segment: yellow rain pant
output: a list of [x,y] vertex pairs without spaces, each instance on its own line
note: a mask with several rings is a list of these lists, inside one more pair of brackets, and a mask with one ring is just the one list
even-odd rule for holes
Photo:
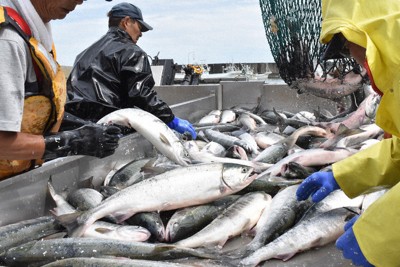
[[375,187],[381,186],[391,188],[383,197],[370,206],[355,224],[353,228],[358,242],[362,251],[369,262],[374,265],[387,267],[400,265],[400,184],[400,139],[400,54],[398,50],[400,43],[400,1],[396,0],[379,1],[373,0],[322,0],[322,13],[323,19],[320,40],[324,43],[329,42],[335,33],[341,32],[349,41],[366,48],[366,57],[374,82],[383,95],[376,116],[376,123],[385,131],[393,135],[392,139],[387,139],[375,145],[333,165],[334,176],[342,190],[350,197],[354,197],[364,193]]

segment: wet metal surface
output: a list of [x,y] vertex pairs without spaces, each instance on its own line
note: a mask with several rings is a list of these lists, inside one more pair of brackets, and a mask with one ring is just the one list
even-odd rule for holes
[[355,266],[348,260],[344,259],[341,252],[336,248],[334,242],[323,247],[317,248],[297,254],[286,262],[279,260],[272,260],[264,262],[261,266],[270,267],[297,267],[322,266],[326,267],[349,266]]
[[[301,252],[295,255],[290,259],[286,261],[287,262],[277,259],[273,259],[266,261],[262,262],[259,266],[264,267],[339,267],[354,266],[350,261],[343,258],[341,251],[337,249],[334,242],[330,243],[330,244],[320,247]],[[243,236],[231,240],[224,246],[223,251],[233,251],[238,248],[242,247],[252,240],[249,238],[251,237]]]

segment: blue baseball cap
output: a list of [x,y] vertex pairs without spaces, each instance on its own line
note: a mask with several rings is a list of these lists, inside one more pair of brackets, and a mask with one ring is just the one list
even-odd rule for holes
[[138,21],[141,25],[141,31],[144,32],[154,29],[152,27],[143,21],[143,18],[141,10],[139,8],[132,4],[124,2],[125,3],[120,3],[112,7],[110,11],[110,16],[113,17],[124,17],[128,16],[133,19]]

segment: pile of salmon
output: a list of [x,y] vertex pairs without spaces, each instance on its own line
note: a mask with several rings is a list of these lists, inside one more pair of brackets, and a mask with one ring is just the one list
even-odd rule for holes
[[[332,243],[343,233],[345,223],[354,216],[361,213],[386,191],[382,190],[350,199],[340,190],[335,191],[319,203],[314,203],[310,200],[298,201],[295,193],[300,183],[313,172],[330,169],[331,165],[380,141],[383,137],[383,131],[374,122],[375,113],[380,100],[378,95],[370,93],[355,111],[345,116],[317,116],[312,112],[301,111],[295,114],[277,110],[256,111],[238,107],[227,110],[214,110],[193,124],[199,136],[193,141],[189,135],[176,133],[154,115],[139,109],[122,109],[109,114],[97,122],[103,124],[118,124],[132,128],[150,142],[156,151],[154,157],[139,159],[115,167],[108,173],[99,189],[93,187],[56,191],[49,179],[48,192],[55,204],[50,215],[0,227],[0,263],[5,266],[228,266],[257,266],[271,259],[289,260],[296,254]],[[240,245],[233,245],[237,240],[241,240]]]

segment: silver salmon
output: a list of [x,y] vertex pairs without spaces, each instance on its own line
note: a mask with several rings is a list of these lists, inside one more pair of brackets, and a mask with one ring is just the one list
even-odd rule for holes
[[63,231],[63,227],[56,222],[52,216],[45,216],[37,218],[28,220],[0,227],[0,255],[6,252],[9,248],[17,246],[25,243],[30,241],[40,239],[50,235],[58,233]]
[[56,239],[33,241],[24,244],[10,249],[0,257],[8,266],[27,266],[34,263],[42,265],[58,260],[79,257],[101,257],[105,258],[110,256],[152,260],[165,260],[191,257],[192,256],[202,258],[215,258],[216,256],[205,252],[187,248],[179,248],[173,245],[159,244],[150,244],[150,243],[103,239],[93,238],[58,238]]
[[227,195],[233,194],[239,191],[248,185],[255,179],[254,175],[250,176],[253,168],[237,164],[211,163],[188,166],[171,170],[140,182],[124,189],[118,192],[106,199],[96,207],[85,212],[77,218],[76,214],[70,215],[60,216],[58,219],[71,231],[71,236],[78,237],[97,220],[108,215],[113,215],[120,223],[138,212],[172,210],[185,207],[207,203]]
[[239,266],[245,267],[256,266],[261,262],[274,258],[281,259],[285,262],[296,254],[296,253],[310,249],[310,248],[322,246],[334,241],[341,235],[344,233],[344,227],[345,223],[357,214],[352,210],[345,208],[337,208],[320,214],[307,220],[304,220],[273,241],[269,243],[265,246],[259,249],[247,257],[241,260]]
[[218,215],[234,201],[238,199],[240,195],[229,195],[207,204],[200,205],[186,208],[176,211],[168,221],[166,228],[165,240],[169,242],[175,242],[181,240],[190,236],[201,230],[217,217]]
[[190,247],[194,248],[197,247],[218,245],[221,249],[225,243],[232,237],[239,235],[244,232],[249,231],[257,222],[263,210],[271,200],[271,196],[263,192],[255,192],[253,193],[249,193],[241,197],[232,204],[222,213],[208,225],[200,231],[192,236],[175,243],[176,246]]
[[42,266],[43,267],[63,267],[67,266],[80,267],[125,267],[190,267],[193,265],[190,265],[179,263],[166,262],[146,260],[142,260],[119,258],[118,257],[112,258],[92,258],[94,257],[87,258],[80,257],[76,258],[62,259]]
[[297,201],[296,195],[296,191],[299,185],[294,185],[286,188],[277,193],[273,198],[269,206],[263,212],[254,230],[255,232],[255,236],[251,242],[246,247],[246,254],[253,252],[283,233],[292,227],[296,222],[312,204],[310,201]]
[[[140,242],[148,240],[151,234],[147,229],[139,226],[124,225],[120,225],[102,221],[97,221],[87,229],[83,235],[83,237],[103,238],[103,239],[122,240]],[[75,212],[75,208],[68,203],[61,195],[56,192],[50,180],[48,183],[49,192],[56,204],[56,207],[51,211],[54,215],[58,216]]]
[[96,123],[101,124],[117,124],[133,128],[152,144],[159,152],[167,157],[174,162],[182,166],[187,166],[188,162],[186,156],[186,152],[182,143],[172,130],[162,121],[158,118],[150,113],[140,109],[132,108],[128,108],[115,111],[103,117]]

